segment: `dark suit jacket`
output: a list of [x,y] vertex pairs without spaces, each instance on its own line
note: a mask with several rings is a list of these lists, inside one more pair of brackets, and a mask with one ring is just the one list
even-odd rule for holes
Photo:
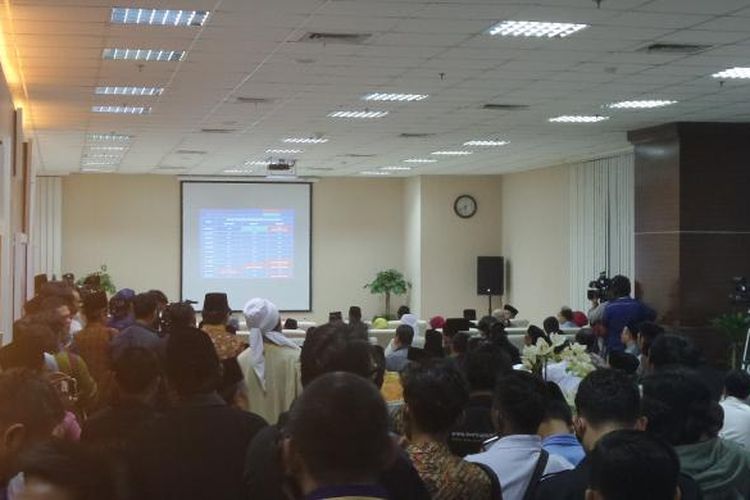
[[216,393],[194,396],[156,420],[137,437],[130,460],[136,497],[140,500],[154,499],[165,500],[226,500],[243,499],[242,484],[242,474],[245,455],[249,444],[255,435],[266,426],[266,422],[259,416],[228,407]]

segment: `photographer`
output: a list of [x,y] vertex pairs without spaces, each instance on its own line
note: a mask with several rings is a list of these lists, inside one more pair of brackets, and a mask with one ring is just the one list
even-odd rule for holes
[[630,297],[631,291],[631,284],[628,278],[618,274],[611,281],[609,292],[611,299],[606,304],[602,319],[602,324],[606,330],[605,347],[608,352],[615,351],[624,351],[625,347],[620,338],[623,330],[628,324],[637,324],[647,321],[654,321],[657,313],[638,300]]

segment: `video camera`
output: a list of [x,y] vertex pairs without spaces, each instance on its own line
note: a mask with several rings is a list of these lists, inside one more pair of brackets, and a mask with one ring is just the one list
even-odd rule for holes
[[734,290],[729,296],[730,301],[734,304],[750,304],[750,290],[748,287],[748,283],[746,277],[733,277],[732,281],[734,284]]
[[588,286],[587,295],[588,300],[595,300],[604,301],[608,300],[609,294],[609,289],[611,285],[611,279],[607,277],[606,271],[600,273],[599,277],[596,280],[589,282]]

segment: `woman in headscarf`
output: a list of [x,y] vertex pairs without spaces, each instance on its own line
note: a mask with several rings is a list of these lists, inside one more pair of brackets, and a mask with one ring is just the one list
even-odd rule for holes
[[275,305],[265,299],[255,298],[246,303],[243,311],[249,332],[250,348],[241,353],[237,359],[243,373],[248,391],[249,409],[271,423],[277,422],[280,415],[289,409],[292,403],[301,391],[299,366],[300,348],[281,333],[281,322],[279,312]]

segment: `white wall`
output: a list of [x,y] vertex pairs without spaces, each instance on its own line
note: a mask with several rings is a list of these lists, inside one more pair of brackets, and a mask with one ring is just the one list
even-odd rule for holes
[[404,245],[404,273],[406,278],[412,285],[408,297],[408,303],[413,313],[421,317],[422,308],[422,224],[421,177],[406,178],[404,193],[404,235],[403,239]]
[[570,237],[569,214],[569,166],[561,166],[525,172],[504,175],[501,192],[502,236],[503,254],[508,261],[507,292],[506,301],[519,309],[520,316],[538,324],[546,317],[554,314],[569,301],[569,255]]

